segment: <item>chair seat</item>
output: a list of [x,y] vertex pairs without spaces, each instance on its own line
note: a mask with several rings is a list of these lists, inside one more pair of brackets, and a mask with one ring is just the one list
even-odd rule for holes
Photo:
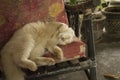
[[[64,60],[60,61],[56,61],[58,63],[67,61],[79,58],[84,57],[85,57],[85,43],[81,41],[77,40],[75,41],[72,42],[72,43],[65,45],[59,45],[59,47],[63,50],[64,56]],[[47,57],[51,57],[55,59],[56,60],[57,60],[55,57],[55,56],[48,52],[45,52],[47,53],[43,56]]]
[[[75,71],[85,68],[89,67],[89,60],[87,61],[87,65],[86,65],[86,61],[85,64],[86,66],[81,65],[84,67],[80,67],[80,63],[81,59],[86,57],[85,54],[85,43],[79,40],[75,40],[75,41],[69,44],[63,46],[59,45],[59,47],[63,50],[64,56],[64,60],[62,61],[56,61],[56,64],[52,66],[40,66],[37,71],[33,72],[29,70],[24,69],[26,70],[24,70],[27,75],[26,78],[28,80],[34,80],[32,79],[36,80],[37,78],[37,80],[41,77],[43,77],[47,75],[47,76],[51,76],[52,74],[52,76],[60,73],[66,72]],[[51,53],[47,52],[46,53],[44,56],[45,57],[51,57],[55,59],[56,59],[55,56],[54,57]]]
[[55,57],[55,55],[54,57],[51,53],[47,52],[46,53],[44,56],[45,57],[51,57],[55,59],[56,60],[56,64],[51,66],[40,66],[37,71],[33,72],[29,70],[25,70],[26,74],[27,74],[26,79],[29,80],[38,80],[47,76],[53,76],[58,74],[65,73],[69,72],[76,71],[83,69],[85,69],[89,67],[90,67],[90,63],[92,64],[90,60],[86,58],[88,57],[85,56],[85,43],[79,40],[77,40],[69,44],[62,46],[58,46],[63,50],[64,56],[64,60],[62,61],[57,61]]
[[[45,77],[43,76],[49,76],[53,75],[51,76],[56,75],[62,73],[70,72],[71,71],[75,71],[85,68],[89,67],[89,62],[91,61],[87,60],[86,61],[85,50],[85,43],[77,39],[78,40],[76,40],[69,44],[62,46],[60,45],[59,47],[63,50],[64,56],[64,60],[62,61],[57,61],[55,57],[55,55],[54,57],[51,53],[47,52],[46,53],[44,56],[45,57],[51,57],[55,59],[56,60],[56,64],[51,66],[40,66],[37,71],[33,72],[28,70],[25,70],[26,74],[27,74],[26,79],[29,80],[34,80],[32,79],[36,80],[36,79],[38,80],[40,77],[40,79]],[[80,68],[81,63],[79,62],[82,62],[82,68],[81,66]],[[83,63],[84,60],[86,62],[84,63]],[[86,66],[83,66],[84,65]]]

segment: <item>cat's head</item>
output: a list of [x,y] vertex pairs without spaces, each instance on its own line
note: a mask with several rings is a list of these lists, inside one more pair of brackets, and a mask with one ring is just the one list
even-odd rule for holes
[[74,30],[66,25],[67,24],[62,24],[62,28],[61,26],[60,31],[58,38],[58,44],[61,45],[65,45],[69,43],[73,42],[75,35]]
[[[57,36],[57,41],[56,42],[57,42],[57,44],[59,44],[59,45],[65,45],[69,43],[73,42],[75,36],[74,30],[72,28],[68,27],[68,25],[64,23],[61,23],[61,22],[51,22],[51,23],[49,23],[49,26],[54,27],[54,28],[50,28],[50,29],[56,29],[57,32],[56,33],[54,33],[54,35],[53,35],[55,37]],[[54,39],[54,38],[53,38]],[[54,41],[55,41],[55,40]]]

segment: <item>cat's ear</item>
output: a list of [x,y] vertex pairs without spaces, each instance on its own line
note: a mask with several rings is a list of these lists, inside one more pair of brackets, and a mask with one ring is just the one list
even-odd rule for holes
[[68,25],[63,23],[62,22],[59,26],[59,30],[60,32],[64,32],[64,31],[68,30]]

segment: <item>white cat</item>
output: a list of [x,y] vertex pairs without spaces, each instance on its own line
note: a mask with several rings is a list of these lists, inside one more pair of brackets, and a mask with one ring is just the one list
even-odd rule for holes
[[20,69],[22,68],[26,68],[32,71],[36,71],[38,67],[38,66],[49,65],[53,65],[55,64],[55,60],[53,58],[41,57],[44,55],[45,49],[46,49],[55,55],[59,60],[63,60],[64,57],[63,54],[62,50],[56,45],[59,44],[64,45],[72,42],[75,35],[73,30],[66,25],[66,24],[58,22],[49,22],[45,23],[41,22],[37,21],[39,22],[35,22],[27,24],[23,27],[15,32],[11,39],[8,42],[3,48],[1,51],[1,57],[3,68],[4,74],[5,72],[6,80],[24,80],[25,73]]

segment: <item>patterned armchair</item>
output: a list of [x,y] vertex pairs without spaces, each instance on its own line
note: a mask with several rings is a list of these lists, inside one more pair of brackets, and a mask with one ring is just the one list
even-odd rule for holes
[[[65,11],[64,4],[63,0],[1,0],[0,5],[0,49],[2,49],[2,48],[5,44],[10,38],[16,30],[20,28],[27,23],[40,20],[41,21],[45,21],[43,22],[50,21],[57,21],[62,22],[68,24],[67,15]],[[26,72],[27,74],[26,79],[29,80],[39,80],[40,77],[48,76],[61,73],[63,72],[67,72],[72,71],[79,70],[83,69],[86,73],[87,74],[89,79],[92,80],[96,80],[96,77],[93,77],[91,78],[89,73],[93,73],[92,76],[94,76],[95,72],[93,68],[92,67],[92,71],[89,72],[88,68],[89,68],[92,66],[88,64],[92,63],[91,62],[91,60],[87,59],[85,53],[86,44],[83,42],[78,40],[68,45],[63,46],[59,46],[63,49],[65,58],[64,62],[58,63],[56,63],[56,65],[52,66],[46,68],[46,66],[42,67],[39,68],[36,72],[32,72],[27,70]],[[79,66],[84,65],[83,63],[81,64],[81,62],[86,62],[84,63],[88,65],[86,66],[81,67]],[[77,60],[77,64],[76,61],[74,64],[74,60],[76,60]],[[1,72],[2,70],[2,65],[0,65],[1,67]],[[49,56],[51,55],[46,55]],[[57,65],[57,67],[55,66]],[[47,74],[46,72],[47,70]],[[40,73],[42,74],[39,74]]]

